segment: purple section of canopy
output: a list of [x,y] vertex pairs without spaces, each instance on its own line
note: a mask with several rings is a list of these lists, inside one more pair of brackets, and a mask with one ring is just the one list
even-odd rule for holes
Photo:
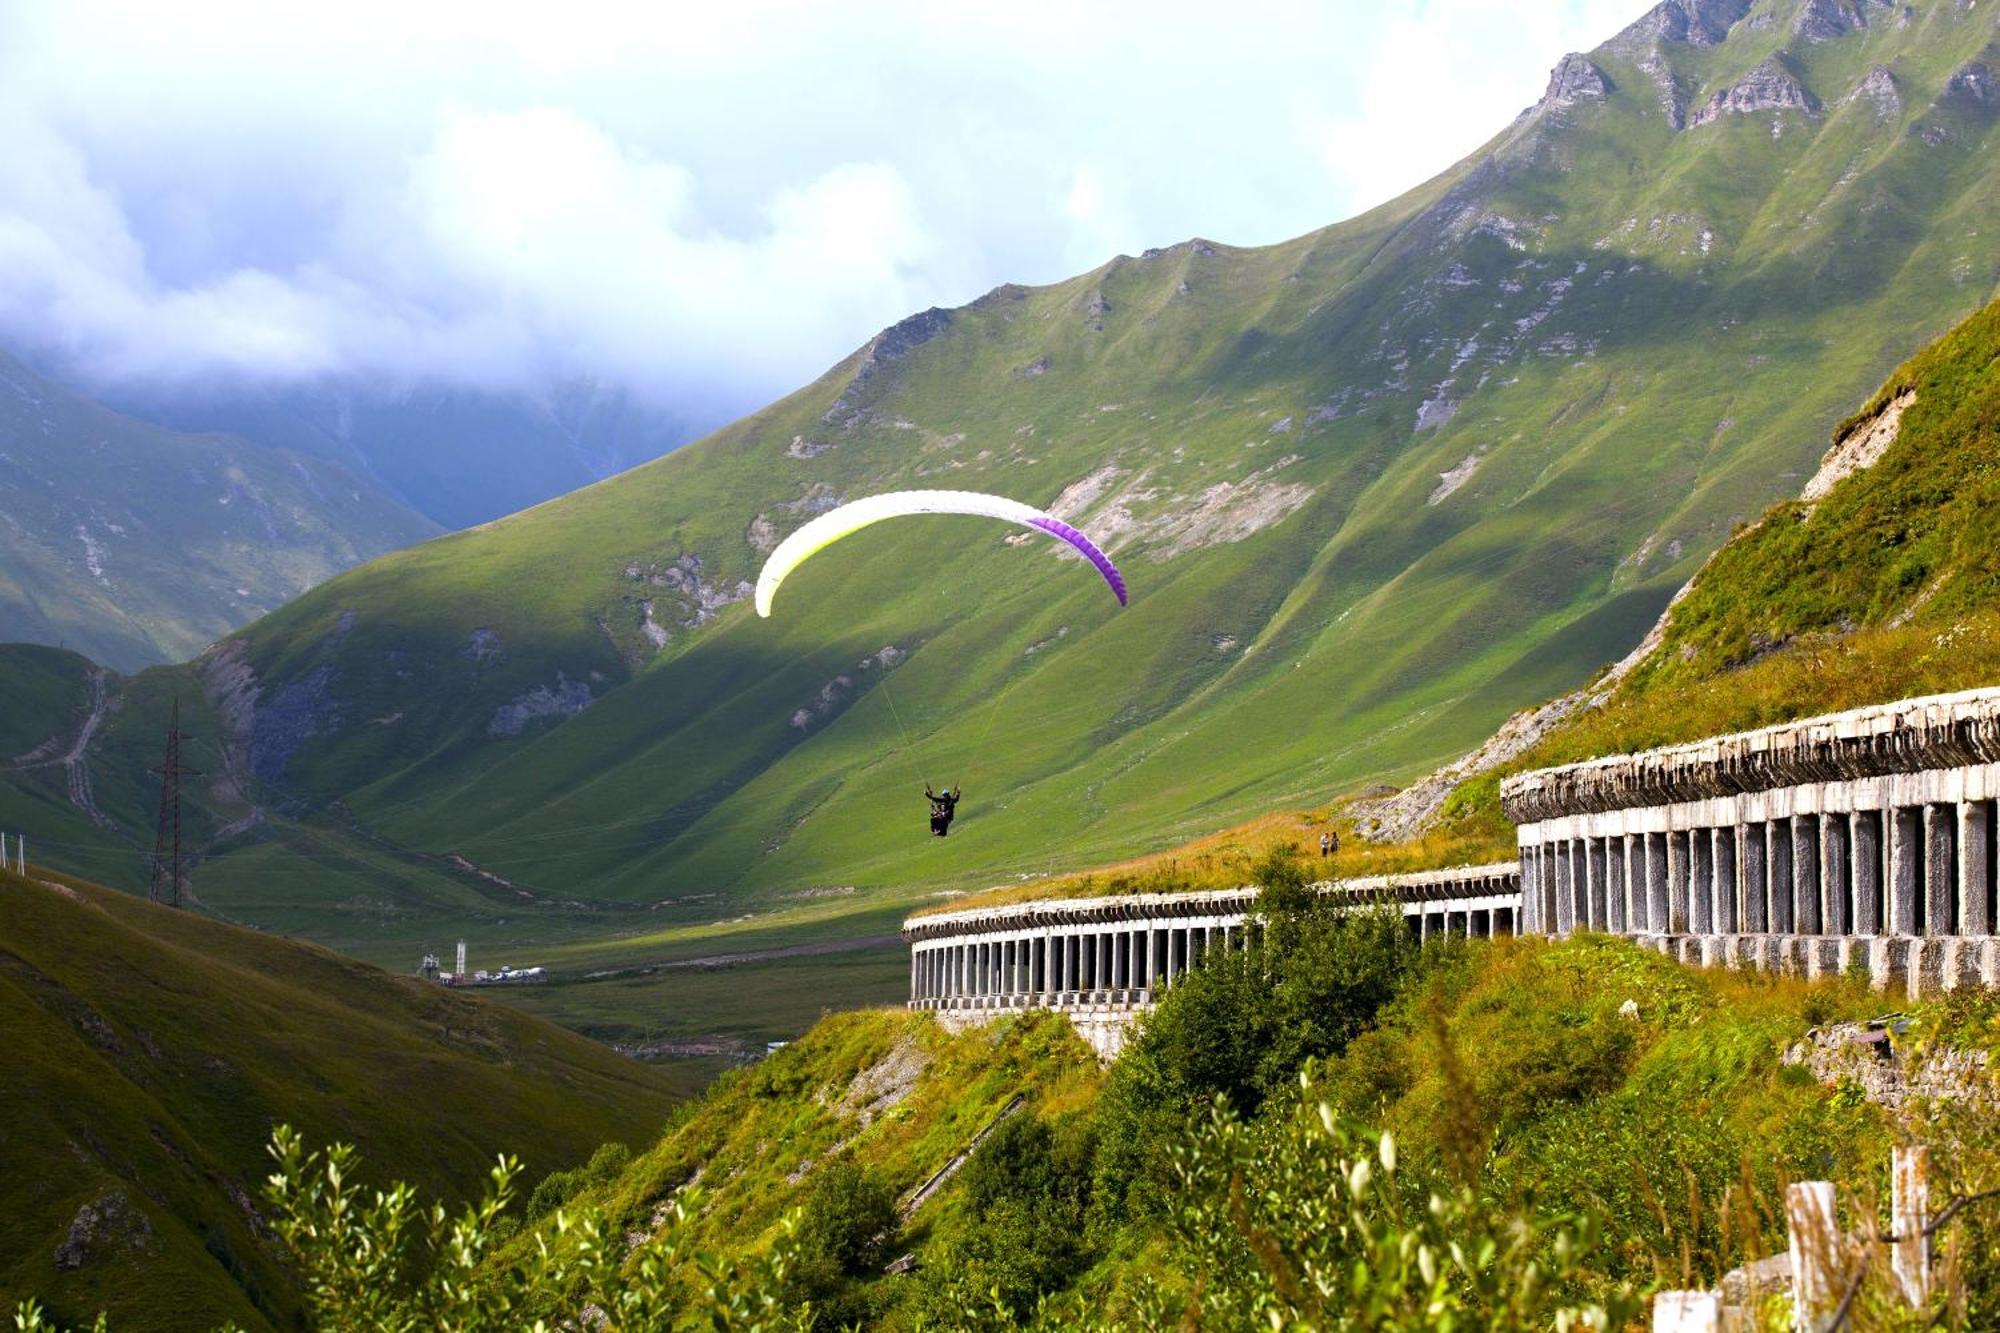
[[1109,558],[1079,530],[1059,520],[1048,517],[1037,517],[1029,521],[1035,526],[1065,541],[1077,550],[1094,565],[1109,585],[1122,606],[1127,604],[1127,587],[1121,574]]

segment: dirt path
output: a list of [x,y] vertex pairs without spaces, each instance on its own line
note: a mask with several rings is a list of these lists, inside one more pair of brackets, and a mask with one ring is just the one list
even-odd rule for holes
[[578,979],[585,982],[621,979],[679,969],[712,969],[798,957],[822,955],[888,947],[901,943],[901,934],[892,933],[854,938],[814,942],[775,948],[714,955],[590,972]]
[[107,710],[106,670],[94,667],[90,673],[91,711],[79,730],[73,745],[60,761],[66,770],[68,793],[72,803],[87,814],[94,824],[108,829],[114,824],[96,804],[88,764],[88,747]]

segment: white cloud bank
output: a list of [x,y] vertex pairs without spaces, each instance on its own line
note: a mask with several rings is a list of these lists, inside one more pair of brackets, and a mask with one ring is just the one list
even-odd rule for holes
[[282,383],[353,374],[520,388],[587,373],[679,406],[738,411],[804,382],[883,325],[931,304],[958,304],[1001,281],[1047,282],[1136,250],[1199,234],[1234,243],[1272,242],[1353,214],[1447,166],[1533,101],[1557,56],[1595,44],[1638,13],[1642,0],[1179,4],[613,4],[284,3],[220,0],[185,7],[86,0],[40,5],[0,6],[0,339],[52,353],[99,382],[155,384],[221,378]]

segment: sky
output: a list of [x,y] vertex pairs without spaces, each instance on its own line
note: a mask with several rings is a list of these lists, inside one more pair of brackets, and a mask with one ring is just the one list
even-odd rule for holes
[[954,0],[684,3],[206,0],[198,5],[0,0],[0,338],[91,385],[292,385],[343,377],[525,391],[583,375],[699,416],[742,412],[812,379],[888,323],[932,305],[959,305],[1002,282],[1045,283],[1194,235],[1233,244],[1272,243],[1351,216],[1445,169],[1538,98],[1558,57],[1597,45],[1643,10],[1646,0],[1239,0],[1233,3]]

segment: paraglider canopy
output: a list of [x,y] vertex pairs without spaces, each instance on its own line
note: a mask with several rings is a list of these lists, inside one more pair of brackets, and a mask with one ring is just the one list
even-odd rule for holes
[[882,520],[916,514],[962,514],[1003,520],[1045,533],[1073,547],[1097,569],[1123,606],[1127,601],[1127,588],[1120,572],[1106,555],[1076,528],[1042,511],[1008,498],[966,491],[914,490],[872,496],[842,505],[810,521],[786,538],[771,554],[761,572],[755,591],[755,606],[759,617],[769,617],[777,588],[796,567],[831,543]]

